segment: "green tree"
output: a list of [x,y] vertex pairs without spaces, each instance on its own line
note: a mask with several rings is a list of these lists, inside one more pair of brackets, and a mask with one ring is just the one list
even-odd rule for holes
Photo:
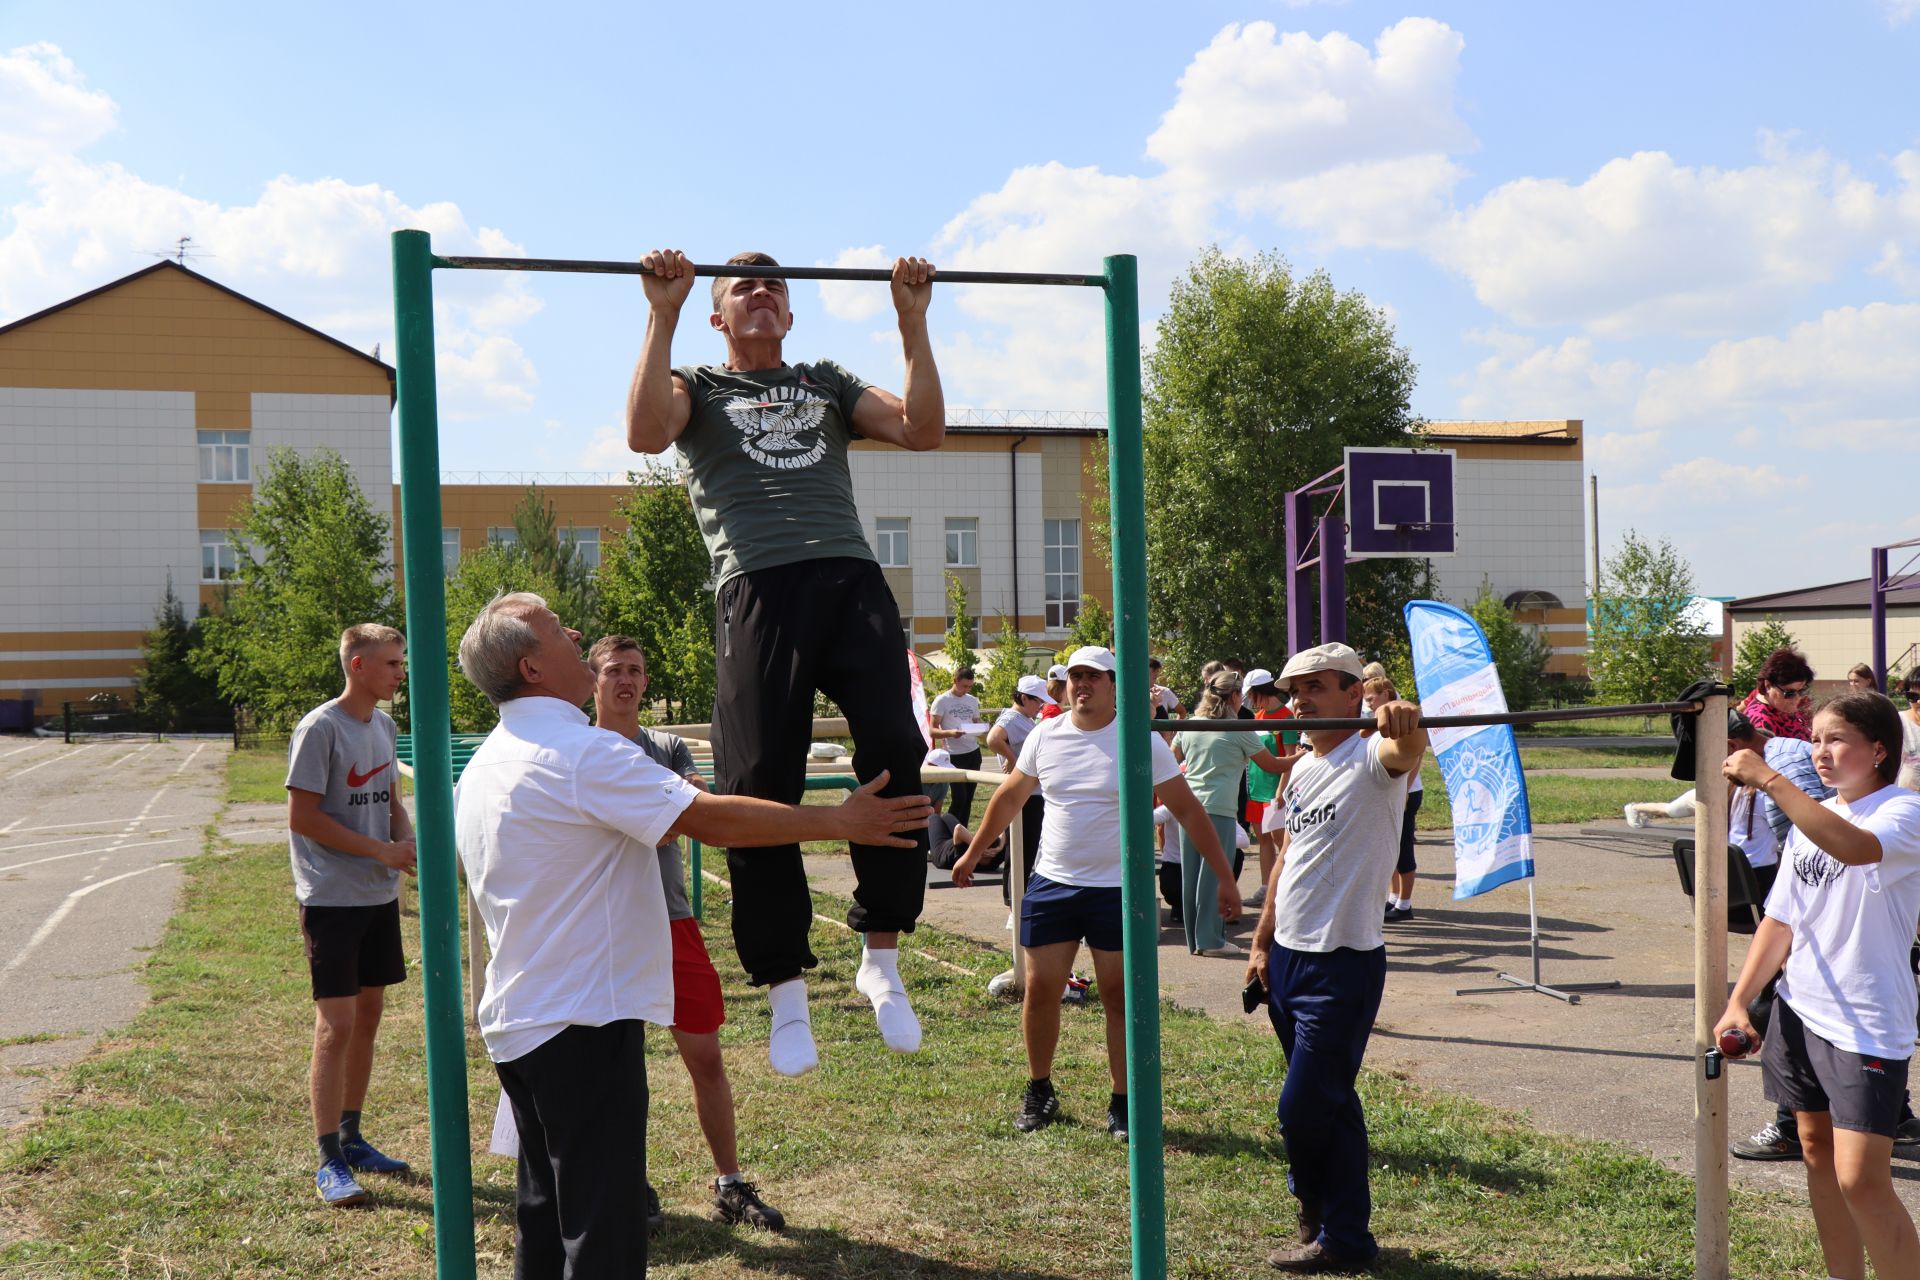
[[323,448],[304,455],[282,448],[273,450],[257,475],[253,496],[240,511],[232,539],[239,563],[223,608],[201,621],[205,640],[190,659],[196,669],[215,678],[223,698],[250,708],[258,725],[270,731],[289,731],[309,709],[340,692],[343,680],[338,660],[339,634],[349,625],[368,622],[396,624],[400,621],[389,553],[390,519],[372,505],[339,453]]
[[232,711],[221,698],[216,679],[193,665],[192,656],[203,640],[200,628],[188,621],[169,574],[152,626],[144,635],[132,706],[155,727],[170,732],[211,727],[228,719]]
[[956,575],[949,573],[946,577],[948,609],[948,625],[944,647],[951,669],[955,671],[962,667],[976,668],[978,659],[971,645],[976,621],[968,612],[968,592],[964,582]]
[[[468,626],[486,604],[500,594],[530,592],[547,599],[551,608],[558,597],[558,584],[534,566],[525,549],[517,545],[492,544],[465,553],[446,583],[446,643],[449,668],[449,690],[453,731],[461,733],[488,732],[498,721],[498,712],[476,685],[459,673],[458,645]],[[573,625],[564,613],[561,621]]]
[[627,522],[627,530],[607,544],[596,580],[606,631],[630,634],[640,641],[649,663],[650,697],[666,701],[672,723],[699,723],[711,718],[715,688],[713,633],[714,597],[711,582],[711,560],[702,540],[686,489],[679,483],[638,483],[615,509]]
[[1112,617],[1105,607],[1095,596],[1083,595],[1074,621],[1070,626],[1060,653],[1063,662],[1076,648],[1088,646],[1112,648],[1114,641]]
[[[1344,446],[1408,446],[1420,444],[1420,424],[1409,406],[1417,369],[1383,312],[1356,291],[1341,292],[1324,271],[1300,276],[1278,255],[1233,258],[1209,249],[1176,283],[1145,365],[1145,461],[1148,606],[1156,632],[1169,638],[1168,667],[1186,672],[1228,652],[1273,663],[1286,653],[1284,530],[1276,514],[1283,494],[1340,465]],[[1403,628],[1399,608],[1416,592],[1417,561],[1376,560],[1352,564],[1347,571],[1348,639],[1363,652],[1381,653]],[[1111,529],[1099,519],[1094,536],[1104,552]]]
[[1666,538],[1654,544],[1628,529],[1617,552],[1607,562],[1603,581],[1609,589],[1595,599],[1589,666],[1596,694],[1603,703],[1648,703],[1669,700],[1695,680],[1711,674],[1711,638],[1698,630],[1687,614],[1695,590],[1690,565]]
[[1544,701],[1545,665],[1551,653],[1550,646],[1532,629],[1518,622],[1512,609],[1493,591],[1490,581],[1483,578],[1482,589],[1466,610],[1480,626],[1485,635],[1510,710],[1525,710],[1540,705]]
[[1737,697],[1743,699],[1756,687],[1760,670],[1771,653],[1780,648],[1797,648],[1798,641],[1786,627],[1769,614],[1760,626],[1745,631],[1737,645],[1733,667],[1732,684]]
[[1018,681],[1024,672],[1024,658],[1027,641],[1018,629],[1013,618],[1004,612],[999,612],[991,661],[977,691],[983,706],[995,708],[1012,707]]
[[577,529],[570,524],[564,531],[558,526],[554,502],[537,486],[530,487],[511,516],[517,535],[517,546],[534,572],[553,585],[549,605],[568,625],[591,637],[601,630],[599,593],[593,570],[585,564],[574,538]]

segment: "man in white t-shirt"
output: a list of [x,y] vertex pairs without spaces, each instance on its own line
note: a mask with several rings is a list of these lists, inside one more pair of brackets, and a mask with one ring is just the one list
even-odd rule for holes
[[[930,708],[932,737],[945,747],[954,769],[979,770],[983,759],[978,735],[987,732],[981,723],[982,708],[974,694],[975,674],[970,666],[956,669],[952,686],[934,698]],[[971,823],[971,808],[976,784],[969,782],[952,783],[949,811],[964,825]]]
[[656,849],[664,840],[680,835],[727,847],[772,846],[799,840],[839,838],[911,850],[916,842],[895,833],[923,832],[931,810],[923,795],[882,799],[884,771],[837,808],[804,807],[702,792],[622,736],[591,726],[580,708],[595,692],[595,674],[581,656],[578,639],[535,594],[498,596],[480,612],[459,643],[460,670],[499,708],[500,722],[472,757],[455,792],[456,845],[486,930],[491,955],[477,1018],[519,1132],[515,1275],[634,1275],[646,1272],[645,1145],[648,1095],[641,1030],[646,1022],[670,1026],[675,1014],[672,944]]
[[[1015,767],[991,799],[969,852],[952,869],[954,884],[967,886],[982,851],[1001,835],[1037,787],[1044,794],[1046,810],[1038,856],[1022,901],[1020,931],[1026,966],[1022,1027],[1031,1078],[1014,1125],[1024,1133],[1039,1129],[1059,1116],[1059,1101],[1049,1077],[1059,1036],[1061,993],[1083,939],[1091,953],[1105,1017],[1112,1091],[1107,1119],[1108,1132],[1124,1140],[1128,1131],[1121,889],[1124,857],[1120,823],[1115,655],[1106,648],[1091,646],[1077,649],[1066,663],[1070,712],[1041,723],[1028,735]],[[1218,878],[1220,913],[1229,922],[1240,915],[1240,896],[1209,816],[1187,785],[1167,744],[1158,734],[1150,735],[1153,783],[1161,800],[1188,834]]]
[[[1373,710],[1374,734],[1350,730],[1305,732],[1310,753],[1296,765],[1262,825],[1284,833],[1251,948],[1248,977],[1263,982],[1288,1069],[1276,1110],[1289,1164],[1288,1186],[1299,1202],[1299,1246],[1274,1251],[1268,1263],[1286,1273],[1314,1273],[1366,1269],[1379,1253],[1370,1228],[1367,1130],[1355,1084],[1384,988],[1385,966],[1382,901],[1397,864],[1408,775],[1428,745],[1416,705],[1395,698]],[[1277,681],[1302,718],[1357,718],[1363,714],[1362,665],[1353,648],[1335,643],[1304,650],[1288,660]]]

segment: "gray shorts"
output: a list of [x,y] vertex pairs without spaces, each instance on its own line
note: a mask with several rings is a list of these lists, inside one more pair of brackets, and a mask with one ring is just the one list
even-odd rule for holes
[[1908,1061],[1863,1055],[1840,1049],[1807,1028],[1785,1000],[1776,1000],[1772,1023],[1761,1050],[1765,1098],[1797,1112],[1829,1112],[1833,1127],[1893,1138],[1901,1114],[1908,1076]]

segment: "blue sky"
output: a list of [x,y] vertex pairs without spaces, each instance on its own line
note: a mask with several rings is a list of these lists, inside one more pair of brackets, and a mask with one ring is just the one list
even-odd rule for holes
[[[442,251],[620,258],[670,244],[706,260],[754,246],[792,262],[873,262],[915,251],[949,266],[1096,269],[1105,252],[1138,253],[1149,322],[1174,275],[1205,245],[1276,250],[1384,307],[1422,370],[1414,408],[1429,417],[1582,417],[1608,545],[1626,525],[1676,541],[1709,594],[1745,594],[1861,575],[1869,542],[1919,536],[1920,367],[1920,0],[1839,0],[1827,5],[1212,4],[736,5],[717,29],[709,6],[622,6],[591,14],[495,5],[330,6],[322,26],[294,6],[13,3],[0,10],[0,322],[142,267],[181,234],[206,251],[195,268],[358,345],[392,351],[386,232],[425,225]],[[622,470],[630,464],[616,425],[644,317],[637,284],[617,278],[439,276],[444,465],[455,470]],[[1069,290],[943,290],[932,317],[950,403],[985,408],[1102,409],[1098,298]],[[879,287],[830,295],[799,286],[792,356],[830,355],[881,382],[896,376],[900,358]],[[675,349],[685,361],[713,358],[718,342],[693,312]]]

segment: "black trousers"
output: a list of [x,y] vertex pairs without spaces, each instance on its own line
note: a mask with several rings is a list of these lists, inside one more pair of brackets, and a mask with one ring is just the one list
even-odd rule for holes
[[[878,565],[866,560],[831,557],[737,575],[721,586],[716,604],[716,698],[713,743],[717,790],[793,804],[802,800],[816,689],[839,704],[854,740],[853,771],[863,783],[889,770],[885,796],[917,795],[926,747],[912,713],[904,638],[897,607]],[[732,930],[739,956],[753,986],[781,983],[818,964],[808,943],[813,907],[798,843],[771,847],[728,849],[733,901]],[[928,837],[922,829],[914,849],[852,844],[850,851],[857,882],[847,924],[860,932],[912,931],[924,902]]]
[[[952,784],[949,811],[964,825],[972,827],[971,810],[977,784],[970,782],[957,782]],[[964,770],[980,770],[983,758],[982,751],[977,747],[973,751],[964,753],[950,753],[952,768]]]
[[1009,845],[1008,859],[1002,883],[1004,902],[1011,906],[1011,885],[1016,874],[1022,877],[1023,891],[1030,885],[1040,844],[1042,822],[1045,810],[1044,796],[1037,792],[1028,798],[1022,809],[1023,835],[1022,848],[1015,850]]
[[622,1020],[599,1026],[572,1025],[525,1056],[496,1064],[496,1071],[511,1105],[520,1143],[517,1178],[515,1280],[590,1280],[644,1276],[648,1244],[644,1193],[648,1102],[642,1021]]

